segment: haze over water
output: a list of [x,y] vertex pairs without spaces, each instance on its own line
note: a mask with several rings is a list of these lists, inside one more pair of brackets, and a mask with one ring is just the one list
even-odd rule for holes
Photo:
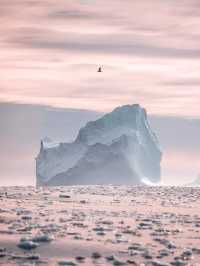
[[[40,139],[47,136],[54,140],[64,142],[70,142],[74,140],[77,135],[79,129],[84,126],[86,122],[99,118],[103,114],[95,112],[78,110],[60,109],[32,105],[10,104],[0,104],[1,137],[0,138],[0,160],[1,174],[0,185],[35,185],[35,158],[39,151]],[[200,133],[200,119],[191,120],[180,118],[163,116],[159,117],[150,115],[149,119],[151,124],[159,139],[163,152],[163,157],[161,165],[162,169],[162,182],[169,185],[176,184],[182,184],[189,183],[196,178],[199,172],[200,142],[198,137]]]

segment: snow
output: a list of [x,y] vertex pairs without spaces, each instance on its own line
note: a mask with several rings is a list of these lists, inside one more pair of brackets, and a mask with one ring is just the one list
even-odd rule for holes
[[46,149],[50,149],[54,148],[59,147],[60,143],[52,141],[50,138],[46,137],[43,139],[42,138],[43,148]]
[[157,186],[161,183],[158,184],[150,181],[147,177],[143,177],[141,180],[143,184],[150,186]]

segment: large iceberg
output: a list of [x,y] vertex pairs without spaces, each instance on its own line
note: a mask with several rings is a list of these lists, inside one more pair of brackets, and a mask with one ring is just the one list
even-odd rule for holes
[[126,105],[115,109],[110,113],[95,121],[88,122],[85,127],[81,128],[75,141],[71,143],[57,143],[51,142],[48,138],[41,142],[41,146],[39,154],[36,159],[36,167],[37,185],[46,185],[53,186],[101,184],[126,185],[139,185],[147,183],[155,184],[160,181],[161,170],[160,165],[162,153],[156,136],[151,129],[147,119],[146,111],[137,104],[132,105]]

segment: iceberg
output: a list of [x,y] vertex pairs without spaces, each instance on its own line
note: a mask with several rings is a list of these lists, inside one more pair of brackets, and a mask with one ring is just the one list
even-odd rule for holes
[[47,139],[41,141],[41,146],[40,151],[36,159],[36,169],[37,185],[40,186],[44,185],[51,186],[82,185],[102,185],[106,184],[121,185],[130,185],[155,184],[160,181],[161,171],[160,162],[161,164],[162,152],[158,140],[155,134],[152,130],[148,122],[146,110],[138,104],[119,106],[110,113],[106,114],[98,120],[88,122],[85,127],[80,129],[76,138],[72,143],[56,143]]

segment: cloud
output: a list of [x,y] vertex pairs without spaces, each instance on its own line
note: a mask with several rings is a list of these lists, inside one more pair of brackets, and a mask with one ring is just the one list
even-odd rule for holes
[[167,86],[173,86],[177,87],[175,86],[186,87],[193,87],[195,86],[200,87],[200,79],[198,78],[187,79],[183,78],[183,79],[172,80],[164,82],[163,84]]
[[84,10],[70,9],[72,10],[68,9],[65,10],[61,9],[62,10],[53,11],[49,13],[48,17],[51,19],[74,20],[78,21],[81,20],[92,20],[105,19],[106,16],[105,15],[101,15],[97,12],[91,12]]
[[[147,42],[141,38],[137,39],[137,35],[134,40],[129,34],[112,34],[112,39],[108,38],[111,36],[108,34],[75,34],[67,32],[63,36],[59,31],[47,30],[42,30],[35,28],[27,28],[25,27],[20,29],[21,32],[15,37],[8,38],[6,42],[13,45],[17,47],[25,48],[49,50],[59,50],[76,52],[77,51],[83,53],[92,54],[96,53],[103,54],[115,54],[153,57],[166,58],[172,57],[173,58],[184,58],[199,59],[200,55],[200,49],[198,48],[193,49],[189,48],[179,48],[156,44],[152,44]],[[66,38],[65,36],[70,36],[70,38]]]
[[[0,26],[1,35],[0,40],[1,73],[0,82],[0,98],[3,102],[12,100],[21,102],[50,104],[54,106],[64,106],[82,108],[86,106],[91,109],[108,111],[116,105],[132,102],[139,102],[145,105],[150,113],[169,114],[184,116],[200,116],[199,105],[198,78],[200,74],[200,37],[199,32],[200,22],[197,16],[200,9],[198,1],[192,0],[173,1],[151,0],[131,1],[109,0],[84,1],[74,0],[59,0],[55,3],[49,0],[42,1],[24,0],[17,0],[13,2],[2,0],[0,4],[1,21]],[[101,76],[97,75],[96,71],[99,65],[103,65],[103,72]],[[189,91],[186,85],[191,86]]]

